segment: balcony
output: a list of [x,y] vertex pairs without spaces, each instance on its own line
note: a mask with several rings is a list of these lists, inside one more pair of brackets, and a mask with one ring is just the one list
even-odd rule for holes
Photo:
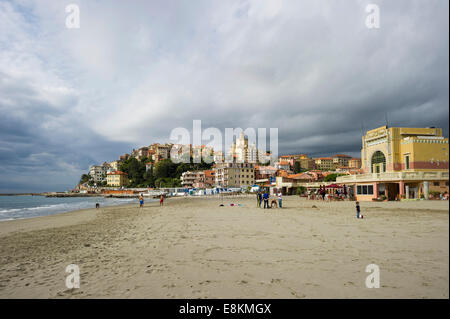
[[394,182],[399,181],[418,181],[449,180],[449,171],[414,171],[409,172],[407,171],[402,172],[394,172],[376,173],[355,175],[341,176],[337,177],[336,183],[345,183],[368,182],[377,182],[384,181],[388,182],[390,181]]

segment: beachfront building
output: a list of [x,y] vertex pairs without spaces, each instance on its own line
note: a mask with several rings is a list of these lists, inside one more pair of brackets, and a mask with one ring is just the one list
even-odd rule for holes
[[255,180],[254,171],[254,165],[251,163],[217,163],[214,169],[215,179],[215,185],[218,187],[246,187],[254,185]]
[[323,180],[322,172],[313,172],[309,171],[305,172],[296,174],[283,174],[276,177],[276,181],[275,186],[277,192],[281,191],[284,195],[291,195],[296,194],[297,189],[301,186],[307,188]]
[[335,169],[335,166],[334,161],[332,157],[322,157],[318,158],[315,158],[315,165],[316,169],[324,171],[331,171]]
[[340,184],[353,185],[357,200],[371,200],[377,198],[385,198],[389,200],[402,199],[416,199],[421,197],[428,198],[429,190],[437,190],[441,192],[448,192],[448,184],[449,172],[448,168],[449,154],[448,138],[442,137],[442,129],[433,127],[425,128],[407,128],[383,126],[369,131],[362,137],[361,161],[363,174],[344,176],[338,177],[336,181]]
[[255,184],[262,186],[266,186],[271,184],[275,179],[279,171],[276,167],[272,166],[255,166],[254,170],[255,172]]
[[89,174],[91,178],[94,182],[102,182],[106,180],[106,175],[108,168],[106,165],[91,165],[89,169]]
[[194,187],[194,183],[198,183],[202,181],[201,175],[202,171],[185,171],[187,172],[183,172],[180,178],[181,182],[181,185],[186,188],[192,188]]
[[121,171],[115,171],[107,174],[107,185],[109,186],[113,186],[118,187],[127,186],[129,182],[128,178],[128,174]]
[[209,188],[213,187],[215,183],[214,174],[214,170],[200,170],[198,171],[187,171],[182,173],[181,178],[181,183],[184,188]]
[[204,188],[211,188],[214,186],[215,182],[215,174],[214,170],[204,170]]

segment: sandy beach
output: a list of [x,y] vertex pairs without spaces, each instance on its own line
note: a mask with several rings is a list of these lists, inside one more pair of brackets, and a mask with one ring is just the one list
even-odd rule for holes
[[[85,210],[38,218],[0,222],[0,298],[449,298],[449,210],[447,202],[434,201],[386,202],[362,202],[361,206],[364,219],[355,219],[354,202],[329,202],[309,201],[292,196],[283,198],[285,208],[265,210],[256,208],[256,200],[254,196],[246,198],[226,198],[222,208],[220,199],[182,198],[166,200],[164,208],[156,202],[149,203],[141,210],[136,205]],[[381,288],[370,289],[365,286],[366,266],[373,263],[380,267]],[[80,289],[66,289],[66,267],[71,263],[80,267]],[[230,207],[228,203],[241,203],[243,207]]]

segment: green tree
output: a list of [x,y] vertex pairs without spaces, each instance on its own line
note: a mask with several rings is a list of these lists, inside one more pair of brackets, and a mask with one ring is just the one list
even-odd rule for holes
[[82,174],[82,175],[79,182],[81,184],[88,182],[90,179],[90,175],[86,174]]
[[326,182],[336,181],[336,179],[338,176],[342,176],[346,174],[342,174],[334,173],[332,174],[330,174],[325,177],[324,180]]
[[144,173],[144,178],[146,182],[149,187],[155,187],[155,178],[153,172],[153,166],[151,166],[149,170]]
[[155,178],[161,178],[172,177],[170,178],[176,177],[176,171],[178,164],[173,163],[170,159],[165,159],[163,160],[158,162],[155,166],[155,170],[154,172]]
[[297,189],[296,194],[298,195],[302,195],[306,192],[306,188],[303,186],[299,186]]
[[294,174],[297,174],[301,172],[301,169],[300,162],[295,162],[294,167]]
[[128,174],[128,175],[130,182],[129,186],[132,187],[138,187],[138,185],[141,185],[145,183],[144,175],[146,170],[145,164],[146,163],[138,161],[136,158],[132,157],[120,164],[120,170]]

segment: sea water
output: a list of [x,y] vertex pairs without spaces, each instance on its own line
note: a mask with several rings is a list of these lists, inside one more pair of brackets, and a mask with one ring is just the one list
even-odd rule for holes
[[95,204],[99,203],[101,207],[106,206],[125,205],[123,204],[138,203],[136,198],[129,199],[94,197],[51,197],[24,195],[22,196],[0,196],[0,221],[9,220],[28,218],[51,215],[61,213],[82,209],[95,208]]

